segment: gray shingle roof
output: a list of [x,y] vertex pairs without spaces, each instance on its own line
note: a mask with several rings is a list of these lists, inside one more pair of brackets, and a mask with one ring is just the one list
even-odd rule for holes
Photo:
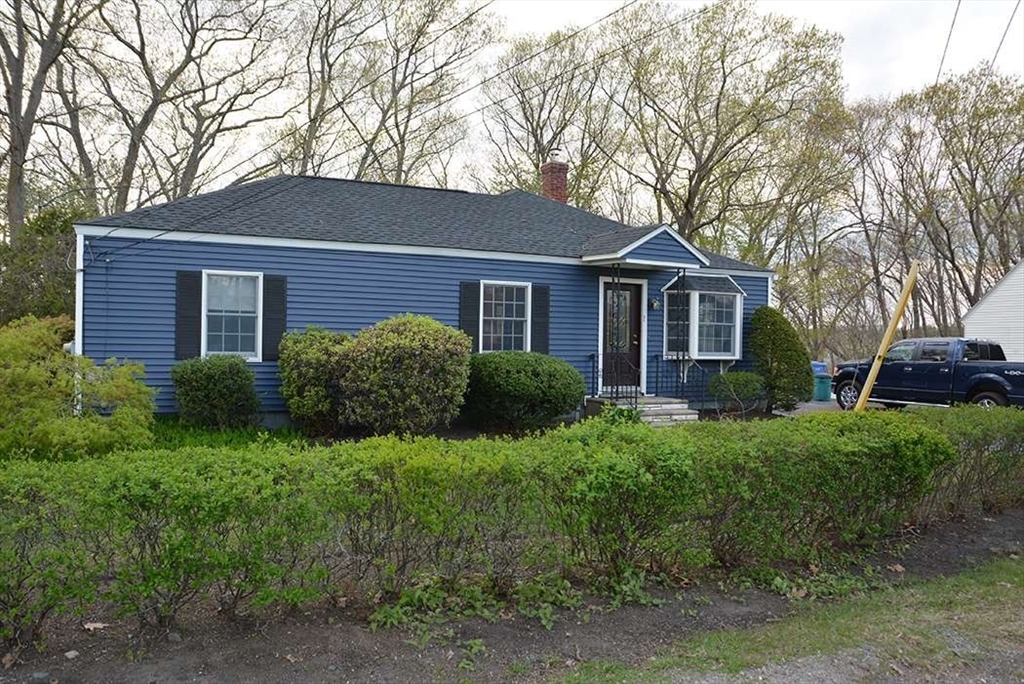
[[689,291],[695,291],[730,294],[741,294],[742,290],[732,281],[726,276],[691,275],[687,274],[684,279],[684,290]]
[[[496,195],[306,176],[277,176],[125,213],[87,221],[89,225],[251,236],[464,249],[562,257],[580,257],[603,245],[628,245],[651,229],[625,225],[518,189]],[[705,252],[714,267],[759,271],[766,269]]]

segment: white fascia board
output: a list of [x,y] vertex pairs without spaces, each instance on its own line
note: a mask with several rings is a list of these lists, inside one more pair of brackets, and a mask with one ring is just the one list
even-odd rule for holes
[[[703,269],[700,274],[703,277],[713,277],[724,278],[731,282],[739,291],[744,297],[748,294],[728,275],[717,273],[711,273]],[[660,290],[665,293],[672,288],[677,281],[682,275],[675,277]],[[735,295],[735,292],[723,292],[711,290],[700,290],[701,293],[712,294]]]
[[116,228],[78,224],[74,227],[77,235],[88,237],[102,237],[218,244],[326,250],[335,251],[365,252],[498,260],[579,265],[582,261],[578,258],[464,249],[406,245],[399,245],[288,238],[231,235],[182,231],[162,231],[150,229]]
[[[617,252],[598,255],[585,256],[582,260],[587,263],[597,261],[620,260],[628,253],[652,239],[666,232],[703,264],[708,265],[709,261],[701,252],[683,238],[667,224],[663,224]],[[679,264],[663,262],[651,262],[635,261],[631,262],[627,259],[626,263],[632,263],[650,265],[678,267]],[[700,268],[696,266],[688,266],[692,268]]]
[[75,278],[75,319],[74,342],[74,355],[83,355],[84,328],[84,236],[79,233],[76,237]]

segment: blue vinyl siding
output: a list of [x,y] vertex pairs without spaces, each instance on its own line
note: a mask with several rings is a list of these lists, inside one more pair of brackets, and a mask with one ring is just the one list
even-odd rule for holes
[[[460,281],[471,280],[527,281],[551,286],[550,354],[567,360],[584,374],[588,388],[593,387],[592,357],[598,350],[599,276],[611,276],[610,268],[503,260],[162,241],[141,242],[122,238],[86,238],[84,285],[83,352],[98,362],[111,357],[142,362],[146,366],[147,382],[157,389],[158,412],[176,411],[169,369],[174,365],[176,271],[224,270],[253,271],[288,276],[288,331],[318,324],[333,330],[354,332],[393,315],[409,312],[431,316],[447,324],[458,327]],[[622,277],[647,279],[647,391],[655,389],[655,359],[663,353],[663,311],[650,309],[649,303],[676,274],[676,269],[622,271]],[[252,364],[265,412],[283,411],[276,362]],[[767,279],[763,276],[733,276],[745,291],[743,347],[746,356],[750,312],[767,302]],[[672,242],[676,261],[686,250],[668,236],[661,236]],[[688,383],[687,396],[696,400],[702,391]],[[739,361],[733,368],[749,368],[747,361]],[[717,369],[717,361],[705,364]]]
[[677,264],[684,266],[701,266],[702,264],[696,256],[667,233],[661,233],[623,255],[625,259]]
[[[296,330],[315,324],[335,330],[353,332],[393,315],[410,312],[426,315],[458,327],[459,281],[481,279],[527,281],[551,286],[550,353],[574,364],[590,381],[591,355],[596,348],[598,303],[597,286],[601,269],[572,265],[445,257],[162,241],[134,244],[136,240],[87,238],[84,281],[83,353],[97,360],[113,357],[145,363],[148,383],[158,389],[158,411],[176,411],[169,372],[174,363],[175,271],[221,270],[257,271],[288,276],[288,330]],[[253,364],[265,411],[284,410],[278,387],[277,363]]]

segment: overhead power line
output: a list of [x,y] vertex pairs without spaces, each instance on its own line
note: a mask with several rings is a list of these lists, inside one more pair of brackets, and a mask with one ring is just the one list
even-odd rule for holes
[[[429,113],[449,104],[455,99],[468,93],[499,77],[566,42],[633,5],[640,0],[630,0],[623,5],[581,28],[576,30],[521,59],[497,73],[492,75],[448,98],[424,112],[421,116]],[[184,225],[179,225],[172,229],[163,230],[153,235],[103,253],[108,258],[124,250],[156,239],[171,232],[186,231],[190,228],[243,204],[254,204],[290,188],[294,189],[304,183],[312,180],[312,178],[302,178],[297,182],[275,192],[258,197],[259,193],[254,193],[209,214],[198,217]],[[709,5],[694,14],[685,16],[682,20],[660,28],[644,37],[645,39],[682,23],[693,19],[697,16],[709,10],[713,5]],[[331,161],[365,147],[364,142],[344,150],[326,159],[326,163]],[[511,98],[504,98],[498,101],[490,103],[471,112],[458,116],[455,121],[461,120],[480,112],[488,107]],[[602,57],[606,62],[613,54],[635,43],[630,42],[622,45]],[[260,154],[286,139],[291,134],[287,134],[261,150]],[[589,64],[585,63],[574,68],[571,73],[574,74],[581,68]],[[547,82],[541,82],[526,89],[527,90],[543,85]],[[592,65],[603,56],[599,56],[588,63]],[[386,75],[391,72],[384,72],[377,76],[375,80]],[[472,13],[458,23],[465,22]],[[492,4],[495,0],[491,0],[485,6]],[[337,108],[340,104],[332,105],[332,108]],[[567,78],[564,74],[557,78]],[[474,12],[478,12],[483,8],[478,8]],[[415,133],[410,139],[416,139]],[[239,168],[240,164],[231,169]],[[391,146],[385,152],[395,147]]]
[[[561,37],[556,41],[530,54],[504,69],[478,82],[459,91],[444,101],[446,104],[475,90],[516,68],[525,64],[594,27],[640,1],[638,0],[629,0],[625,4],[602,16],[588,24]],[[250,161],[284,141],[295,133],[288,132],[273,141],[245,160],[218,174],[221,178],[231,173]],[[416,53],[436,42],[447,33],[461,25],[477,14],[491,5],[496,0],[489,0],[486,4],[472,12],[459,22],[443,32]],[[373,85],[384,77],[392,73],[390,69],[379,74],[348,96],[353,97]],[[325,109],[321,116],[325,116],[343,107],[347,102],[338,102]],[[345,150],[333,158],[349,153],[352,150]],[[425,113],[434,111],[439,107],[435,106]],[[313,122],[308,122],[303,126],[308,127]],[[354,148],[364,147],[364,142]]]
[[961,4],[961,0],[957,0],[956,6],[950,27],[947,36],[935,80],[935,85],[937,85],[940,79],[942,71],[949,47]]

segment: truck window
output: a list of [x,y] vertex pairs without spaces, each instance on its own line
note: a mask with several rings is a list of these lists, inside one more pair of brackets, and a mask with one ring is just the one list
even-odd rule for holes
[[917,342],[911,341],[906,341],[893,344],[888,350],[885,356],[885,361],[907,361],[912,360]]
[[993,361],[1006,361],[1005,353],[1003,351],[1000,345],[996,344],[988,344],[989,354],[989,359]]
[[923,343],[919,359],[920,361],[935,362],[946,362],[949,351],[949,341],[945,342],[925,342]]
[[975,342],[969,342],[965,344],[962,360],[969,361],[980,360],[979,344]]

